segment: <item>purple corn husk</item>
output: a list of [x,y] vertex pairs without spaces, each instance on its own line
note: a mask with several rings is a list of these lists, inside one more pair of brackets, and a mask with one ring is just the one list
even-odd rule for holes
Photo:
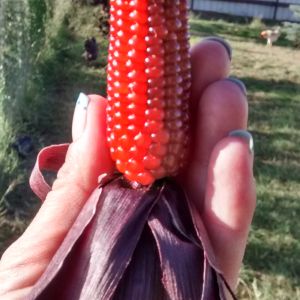
[[118,177],[100,187],[92,194],[57,252],[45,272],[35,285],[28,299],[55,300],[99,299],[104,300],[167,300],[226,299],[224,291],[228,287],[221,274],[215,267],[213,255],[203,224],[192,206],[187,200],[183,190],[173,181],[166,179],[151,186],[138,189],[133,189],[122,177]]

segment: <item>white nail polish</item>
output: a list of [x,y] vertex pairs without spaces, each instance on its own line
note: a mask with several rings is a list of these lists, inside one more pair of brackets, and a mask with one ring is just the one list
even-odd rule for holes
[[72,132],[73,141],[75,141],[79,139],[82,135],[85,129],[86,124],[87,120],[87,109],[90,101],[88,97],[88,96],[83,93],[80,93],[76,103],[75,109],[73,117]]
[[90,100],[89,100],[88,96],[83,93],[80,93],[76,103],[76,106],[78,106],[86,110],[88,106]]

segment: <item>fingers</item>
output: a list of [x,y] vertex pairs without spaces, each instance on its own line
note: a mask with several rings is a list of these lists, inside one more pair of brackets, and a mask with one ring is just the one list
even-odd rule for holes
[[33,221],[21,237],[4,254],[0,263],[0,295],[10,291],[19,291],[33,285],[43,272],[73,223],[90,194],[97,184],[97,178],[100,174],[110,172],[112,168],[112,164],[106,143],[106,124],[105,120],[106,100],[98,96],[90,96],[89,99],[81,99],[82,103],[77,105],[74,116],[73,137],[74,141],[71,145],[68,151],[65,164],[61,169],[51,191],[48,195],[44,203]]
[[192,80],[190,103],[190,110],[191,136],[193,137],[191,147],[193,149],[195,148],[194,141],[199,137],[195,137],[198,118],[199,101],[204,90],[211,84],[228,76],[230,70],[231,56],[231,49],[229,44],[222,39],[214,38],[207,38],[192,47],[191,52]]
[[216,256],[219,260],[220,266],[224,273],[224,275],[231,287],[235,287],[244,253],[249,230],[255,206],[255,186],[253,176],[253,153],[251,149],[253,144],[252,138],[250,134],[244,131],[234,131],[230,137],[227,137],[217,144],[212,153],[208,168],[208,172],[206,194],[203,212],[202,216],[211,240]]
[[245,91],[237,81],[232,81],[227,79],[215,82],[205,89],[199,103],[195,140],[195,144],[193,158],[188,168],[186,186],[188,193],[200,211],[202,210],[203,201],[205,192],[207,171],[208,164],[211,153],[215,145],[223,138],[227,136],[230,131],[237,129],[246,129],[247,123],[248,108]]
[[194,46],[191,50],[192,78],[192,93],[191,97],[192,105],[192,109],[196,108],[200,96],[205,88],[210,84],[216,81],[227,77],[229,73],[230,69],[231,51],[230,46],[224,40],[216,38],[208,38]]
[[252,170],[253,156],[249,149],[250,139],[238,137],[228,137],[228,133],[236,129],[246,129],[247,125],[248,109],[245,86],[238,80],[224,78],[228,77],[230,61],[230,50],[224,41],[207,40],[195,47],[192,51],[192,69],[193,73],[192,96],[192,126],[195,145],[191,145],[194,152],[191,156],[191,162],[187,169],[185,186],[190,199],[195,202],[202,215],[212,241],[213,246],[220,261],[220,266],[231,286],[235,286],[238,272],[244,252],[247,236],[255,205],[255,191]]

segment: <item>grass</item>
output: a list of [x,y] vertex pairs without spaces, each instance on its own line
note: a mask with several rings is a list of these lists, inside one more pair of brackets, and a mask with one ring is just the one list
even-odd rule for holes
[[300,299],[300,262],[299,258],[300,248],[300,201],[300,153],[299,149],[300,141],[300,51],[289,47],[287,41],[283,38],[271,48],[266,47],[258,36],[263,27],[230,23],[219,20],[211,21],[192,19],[191,23],[192,37],[193,42],[208,35],[219,35],[229,40],[233,49],[232,74],[244,81],[248,89],[249,109],[249,129],[253,134],[255,142],[255,174],[257,186],[257,207],[251,231],[240,282],[239,291],[240,299]]
[[[0,238],[0,255],[10,242],[18,237],[32,218],[40,204],[33,195],[28,186],[28,179],[36,157],[37,151],[47,145],[71,141],[71,121],[76,100],[80,92],[105,94],[105,71],[107,52],[107,39],[101,36],[97,28],[98,24],[98,17],[101,13],[99,7],[81,6],[73,4],[71,0],[60,2],[62,1],[50,1],[53,6],[50,17],[46,22],[45,34],[39,38],[42,40],[40,46],[36,45],[36,53],[25,62],[30,66],[30,71],[23,77],[24,91],[22,98],[17,99],[16,106],[21,113],[16,115],[14,110],[10,109],[8,114],[0,113],[1,128],[0,137],[5,136],[5,143],[0,140]],[[29,135],[34,139],[35,151],[25,159],[20,159],[9,145],[16,137],[23,134]],[[100,56],[93,66],[88,66],[82,57],[84,41],[89,36],[96,36],[100,49]],[[14,76],[6,77],[7,86],[14,86]],[[11,87],[8,92],[13,91]],[[37,22],[41,20],[33,20]]]
[[[264,42],[258,37],[263,25],[258,22],[252,25],[216,20],[200,20],[194,17],[191,21],[192,43],[206,36],[219,35],[229,40],[233,48],[232,75],[240,78],[247,84],[250,112],[249,127],[254,136],[256,157],[255,168],[258,196],[257,208],[250,236],[240,282],[239,291],[240,299],[257,299],[261,300],[274,299],[300,299],[300,219],[300,154],[299,150],[300,140],[300,67],[299,50],[292,49],[289,43],[284,37],[272,48],[265,47]],[[51,33],[36,66],[35,84],[29,89],[27,101],[41,101],[39,112],[25,129],[37,137],[37,148],[53,143],[64,142],[70,140],[70,126],[75,99],[80,92],[105,94],[105,74],[107,39],[98,37],[97,22],[98,8],[71,6],[69,1],[55,2],[57,7],[53,12]],[[7,206],[15,210],[6,210],[5,214],[0,212],[0,249],[2,249],[22,232],[38,206],[37,202],[24,202],[24,195],[29,195],[27,185],[21,177],[21,183],[10,181],[16,189],[3,200]],[[87,36],[97,36],[101,46],[99,59],[94,67],[87,66],[81,58],[83,42]],[[27,178],[35,157],[26,164]]]

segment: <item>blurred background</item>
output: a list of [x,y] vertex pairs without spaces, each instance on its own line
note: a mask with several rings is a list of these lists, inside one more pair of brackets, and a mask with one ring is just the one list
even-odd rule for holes
[[[249,127],[255,139],[255,170],[258,192],[257,209],[251,232],[239,286],[239,299],[300,299],[300,97],[300,0],[190,0],[189,5],[191,10],[190,17],[191,40],[192,44],[207,36],[216,35],[227,39],[233,47],[232,75],[244,81],[248,90],[250,113]],[[50,144],[71,141],[71,121],[76,98],[79,92],[105,94],[108,23],[108,1],[94,0],[1,0],[0,5],[0,254],[15,239],[19,236],[30,221],[40,204],[28,188],[28,178],[39,149]]]

